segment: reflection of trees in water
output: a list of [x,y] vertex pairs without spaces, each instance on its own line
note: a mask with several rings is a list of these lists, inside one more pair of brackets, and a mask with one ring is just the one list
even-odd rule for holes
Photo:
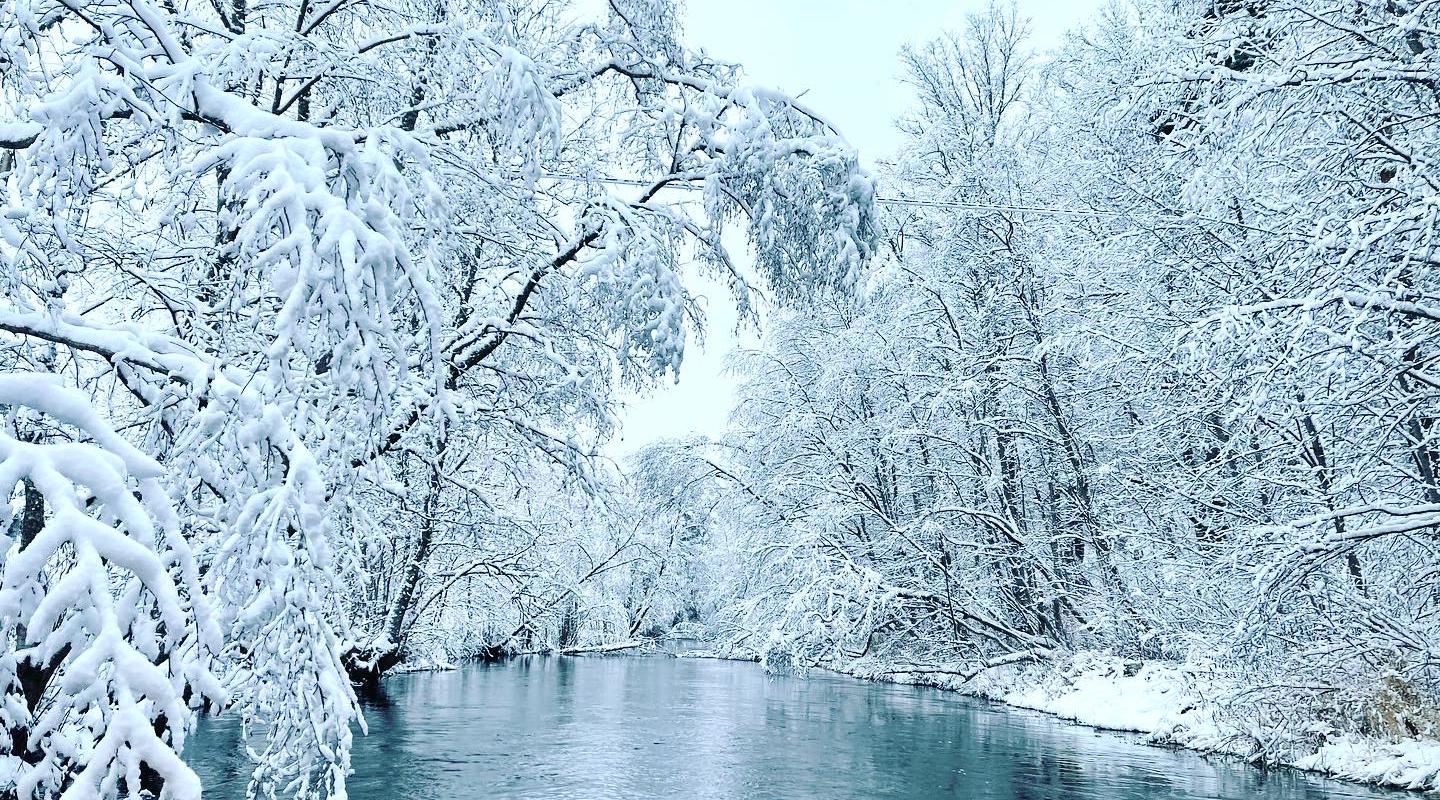
[[439,781],[426,759],[415,757],[421,749],[413,743],[414,733],[428,724],[425,702],[415,702],[415,693],[433,692],[430,674],[413,674],[396,676],[367,689],[361,698],[367,733],[355,735],[352,763],[356,771],[346,786],[350,797],[359,800],[398,800],[402,798],[433,796],[430,792],[441,790]]
[[[969,800],[1185,800],[1217,797],[1286,800],[1387,795],[1287,771],[1267,773],[1231,759],[1207,759],[1191,752],[1148,747],[1135,735],[1098,732],[1043,715],[927,688],[869,683],[817,670],[804,678],[769,678],[756,664],[692,659],[615,657],[551,658],[532,657],[449,672],[394,676],[363,698],[370,735],[357,737],[350,795],[355,800],[407,800],[411,798],[668,797],[764,800],[791,798],[954,797]],[[238,725],[210,722],[190,752],[200,765],[210,800],[242,798],[249,767],[240,752]]]

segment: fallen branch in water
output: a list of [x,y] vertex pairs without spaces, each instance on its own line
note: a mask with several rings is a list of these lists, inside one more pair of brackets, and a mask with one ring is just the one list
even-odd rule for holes
[[576,655],[602,653],[617,652],[635,649],[655,644],[657,640],[652,638],[641,638],[600,645],[563,648],[553,651],[561,655]]
[[877,674],[893,675],[898,674],[940,674],[958,676],[963,681],[969,681],[984,672],[1002,666],[1039,661],[1051,657],[1055,651],[1050,649],[1037,648],[1008,654],[989,659],[970,669],[966,670],[927,665],[899,665],[883,670]]

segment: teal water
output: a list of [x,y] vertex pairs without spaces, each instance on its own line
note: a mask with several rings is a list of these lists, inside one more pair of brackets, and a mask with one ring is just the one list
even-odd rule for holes
[[[1091,730],[1042,715],[926,688],[870,683],[828,673],[774,678],[752,663],[661,657],[526,658],[443,673],[422,673],[386,678],[381,694],[366,701],[369,735],[356,737],[351,800],[399,800],[547,798],[719,798],[772,799],[906,798],[1158,800],[1176,798],[1400,798],[1417,796],[1347,784],[1289,770],[1264,771],[1233,760],[1147,746],[1134,736]],[[222,719],[210,721],[185,754],[201,775],[209,800],[242,799],[248,772],[234,725]]]

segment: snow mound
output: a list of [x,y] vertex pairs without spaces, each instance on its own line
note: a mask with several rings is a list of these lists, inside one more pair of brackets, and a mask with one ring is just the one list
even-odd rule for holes
[[1318,752],[1296,761],[1295,766],[1305,769],[1318,771],[1349,779],[1412,789],[1432,789],[1440,784],[1440,741],[1416,739],[1398,742],[1390,742],[1370,737],[1344,735],[1322,746]]
[[1042,711],[1098,728],[1154,733],[1170,730],[1181,723],[1181,716],[1196,705],[1186,689],[1188,682],[1179,667],[1151,662],[1128,662],[1118,658],[1094,654],[1078,654],[1069,669],[1049,672],[1036,683],[1023,683],[996,698],[1010,705]]

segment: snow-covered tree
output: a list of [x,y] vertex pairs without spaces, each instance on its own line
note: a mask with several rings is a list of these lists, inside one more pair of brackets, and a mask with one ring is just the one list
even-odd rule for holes
[[[789,97],[743,84],[737,68],[681,47],[672,3],[612,1],[597,20],[563,4],[511,2],[198,2],[5,0],[0,7],[0,253],[6,290],[0,320],[19,372],[51,372],[119,420],[172,509],[175,531],[195,553],[195,584],[211,599],[222,638],[215,672],[258,743],[255,789],[269,796],[318,796],[342,791],[356,706],[350,678],[374,678],[399,660],[416,625],[439,618],[447,581],[505,548],[486,534],[523,525],[536,507],[561,507],[547,497],[516,517],[514,499],[533,484],[548,492],[596,486],[595,457],[613,422],[617,381],[646,382],[678,373],[687,335],[701,323],[681,276],[690,253],[727,283],[747,313],[760,290],[782,302],[853,286],[872,247],[871,184],[849,148],[824,118]],[[742,270],[721,245],[722,228],[743,223],[757,268]],[[31,586],[42,560],[10,559],[5,585]],[[162,738],[178,752],[187,724],[176,709]],[[161,559],[169,538],[130,534]],[[141,757],[178,797],[184,782]],[[78,785],[72,761],[47,786]],[[166,641],[181,642],[178,619],[163,624]]]
[[743,650],[866,671],[971,678],[1024,661],[1060,662],[1077,650],[1196,663],[1247,690],[1220,703],[1237,720],[1263,716],[1295,734],[1250,742],[1257,758],[1293,758],[1316,731],[1345,730],[1400,737],[1432,730],[1440,673],[1436,658],[1435,500],[1432,270],[1437,228],[1432,187],[1436,6],[1430,3],[1134,2],[1112,4],[1039,69],[1023,48],[1023,23],[1005,6],[975,16],[965,29],[903,55],[920,105],[900,123],[908,141],[889,169],[889,192],[918,202],[885,213],[883,259],[854,302],[820,302],[773,325],[761,351],[743,356],[740,401],[717,459],[734,521],[713,533],[716,560],[737,566],[708,590],[713,629]]

